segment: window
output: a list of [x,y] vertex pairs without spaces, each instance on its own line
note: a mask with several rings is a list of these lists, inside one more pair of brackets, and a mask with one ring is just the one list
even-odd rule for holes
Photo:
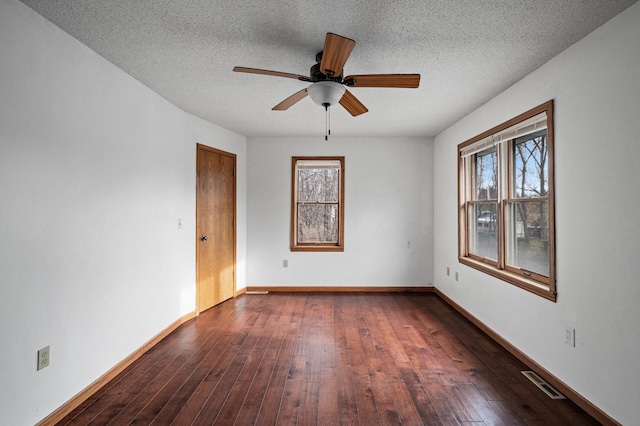
[[554,301],[556,297],[555,274],[553,171],[553,101],[550,101],[459,145],[459,261],[463,263]]
[[343,206],[344,196],[344,157],[292,157],[292,208],[291,251],[344,251],[344,210]]

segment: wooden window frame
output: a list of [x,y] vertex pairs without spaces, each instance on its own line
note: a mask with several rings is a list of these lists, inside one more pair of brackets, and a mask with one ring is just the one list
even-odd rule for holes
[[[291,202],[290,251],[318,252],[344,252],[344,210],[345,166],[345,156],[294,156],[292,160]],[[299,160],[308,161],[340,161],[339,189],[338,210],[338,243],[299,243],[297,240],[297,213],[298,209],[297,194],[297,184],[298,178],[296,165]]]
[[[554,150],[553,99],[542,104],[458,145],[458,235],[459,262],[552,301],[556,301],[555,229]],[[498,150],[498,205],[497,209],[498,257],[497,261],[486,259],[469,252],[468,217],[468,204],[481,202],[470,195],[474,187],[471,162],[462,155],[462,149],[519,124],[542,113],[546,113],[547,129],[548,193],[547,197],[529,199],[523,198],[515,198],[511,180],[513,139],[509,140],[506,145]],[[507,203],[515,201],[524,202],[541,201],[548,202],[549,227],[548,233],[549,277],[506,264],[506,251]]]

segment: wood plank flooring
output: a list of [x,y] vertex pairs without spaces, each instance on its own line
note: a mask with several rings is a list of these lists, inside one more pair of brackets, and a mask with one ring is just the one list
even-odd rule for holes
[[218,305],[183,325],[93,395],[57,424],[66,425],[127,425],[131,424],[176,425],[400,425],[501,425],[586,425],[598,423],[569,400],[551,400],[519,372],[527,368],[450,307],[433,293],[273,293],[265,295],[244,295]]

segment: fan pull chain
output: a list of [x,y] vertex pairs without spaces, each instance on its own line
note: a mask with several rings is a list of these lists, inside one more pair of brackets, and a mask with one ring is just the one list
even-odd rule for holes
[[330,134],[330,115],[329,106],[331,106],[327,103],[323,104],[325,108],[325,141],[328,141],[328,137]]

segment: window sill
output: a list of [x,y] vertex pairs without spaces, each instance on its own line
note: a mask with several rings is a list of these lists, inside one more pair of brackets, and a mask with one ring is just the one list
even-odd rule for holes
[[303,246],[294,246],[290,247],[290,251],[311,252],[344,252],[344,246],[338,246],[308,245]]
[[549,287],[536,281],[528,279],[517,274],[507,271],[498,269],[491,265],[466,257],[459,257],[459,262],[477,270],[484,272],[490,275],[507,282],[532,293],[554,302],[556,301],[557,294],[549,290]]

